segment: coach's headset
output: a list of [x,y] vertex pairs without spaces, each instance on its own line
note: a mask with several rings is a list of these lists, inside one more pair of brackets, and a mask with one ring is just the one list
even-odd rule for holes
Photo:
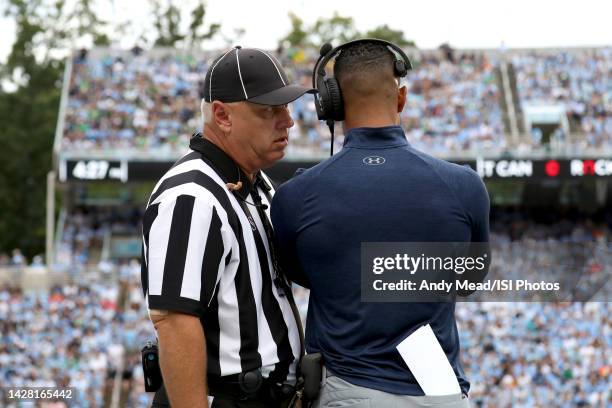
[[395,57],[394,66],[394,72],[395,76],[400,78],[406,76],[408,71],[412,69],[412,65],[408,57],[400,47],[390,42],[384,40],[372,38],[366,38],[347,42],[338,46],[334,49],[330,43],[325,43],[320,50],[320,56],[316,62],[312,77],[312,86],[318,91],[315,97],[315,104],[317,115],[319,120],[325,120],[330,130],[331,136],[331,144],[330,155],[333,155],[334,121],[344,121],[344,106],[342,94],[338,81],[333,76],[327,77],[325,69],[327,63],[344,49],[352,45],[364,42],[381,44],[387,47],[391,53]]

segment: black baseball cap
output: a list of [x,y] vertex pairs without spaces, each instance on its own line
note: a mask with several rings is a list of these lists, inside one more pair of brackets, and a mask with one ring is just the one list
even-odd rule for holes
[[206,74],[204,84],[204,101],[209,102],[216,100],[224,102],[232,102],[245,101],[272,106],[288,104],[306,93],[316,93],[314,89],[290,83],[279,61],[273,56],[262,50],[251,48],[244,48],[237,46],[218,57],[211,65]]

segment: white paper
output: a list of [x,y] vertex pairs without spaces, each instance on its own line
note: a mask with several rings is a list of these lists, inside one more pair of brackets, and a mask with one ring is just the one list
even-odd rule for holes
[[420,386],[426,395],[431,396],[436,396],[458,394],[461,392],[460,387],[455,374],[441,346],[429,324],[426,324],[418,329],[400,343],[397,347],[397,349]]

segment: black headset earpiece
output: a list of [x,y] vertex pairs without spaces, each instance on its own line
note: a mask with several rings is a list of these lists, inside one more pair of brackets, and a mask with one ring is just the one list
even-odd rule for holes
[[394,69],[396,76],[401,77],[403,77],[407,75],[407,69],[404,61],[402,60],[396,60],[394,65]]
[[344,120],[344,110],[342,93],[338,82],[335,78],[331,77],[325,79],[325,83],[327,90],[328,97],[326,101],[325,111],[329,113],[329,119],[332,119],[334,121],[340,121]]
[[317,89],[317,93],[314,95],[315,99],[315,104],[317,115],[320,120],[325,120],[325,117],[330,108],[329,103],[330,97],[327,88],[325,66],[326,63],[321,63],[333,48],[330,43],[325,43],[320,50],[320,55],[317,61],[313,72],[312,83],[313,88]]

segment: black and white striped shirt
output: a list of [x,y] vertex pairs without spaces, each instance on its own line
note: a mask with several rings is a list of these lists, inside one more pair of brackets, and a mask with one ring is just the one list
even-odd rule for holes
[[[254,186],[229,156],[216,146],[199,135],[195,135],[190,142],[191,150],[177,162],[157,183],[149,200],[143,222],[143,253],[142,282],[148,308],[181,312],[199,317],[204,328],[207,347],[207,370],[209,375],[224,376],[244,372],[261,367],[263,375],[278,382],[293,381],[301,349],[298,327],[291,308],[292,296],[286,296],[274,283],[275,273],[264,223],[269,223],[269,205],[274,191],[269,180],[261,171],[258,175]],[[244,183],[240,191],[230,192],[225,183],[236,183],[239,178]],[[265,205],[258,208],[254,205],[260,200]],[[265,214],[268,220],[262,220],[261,214]]]

